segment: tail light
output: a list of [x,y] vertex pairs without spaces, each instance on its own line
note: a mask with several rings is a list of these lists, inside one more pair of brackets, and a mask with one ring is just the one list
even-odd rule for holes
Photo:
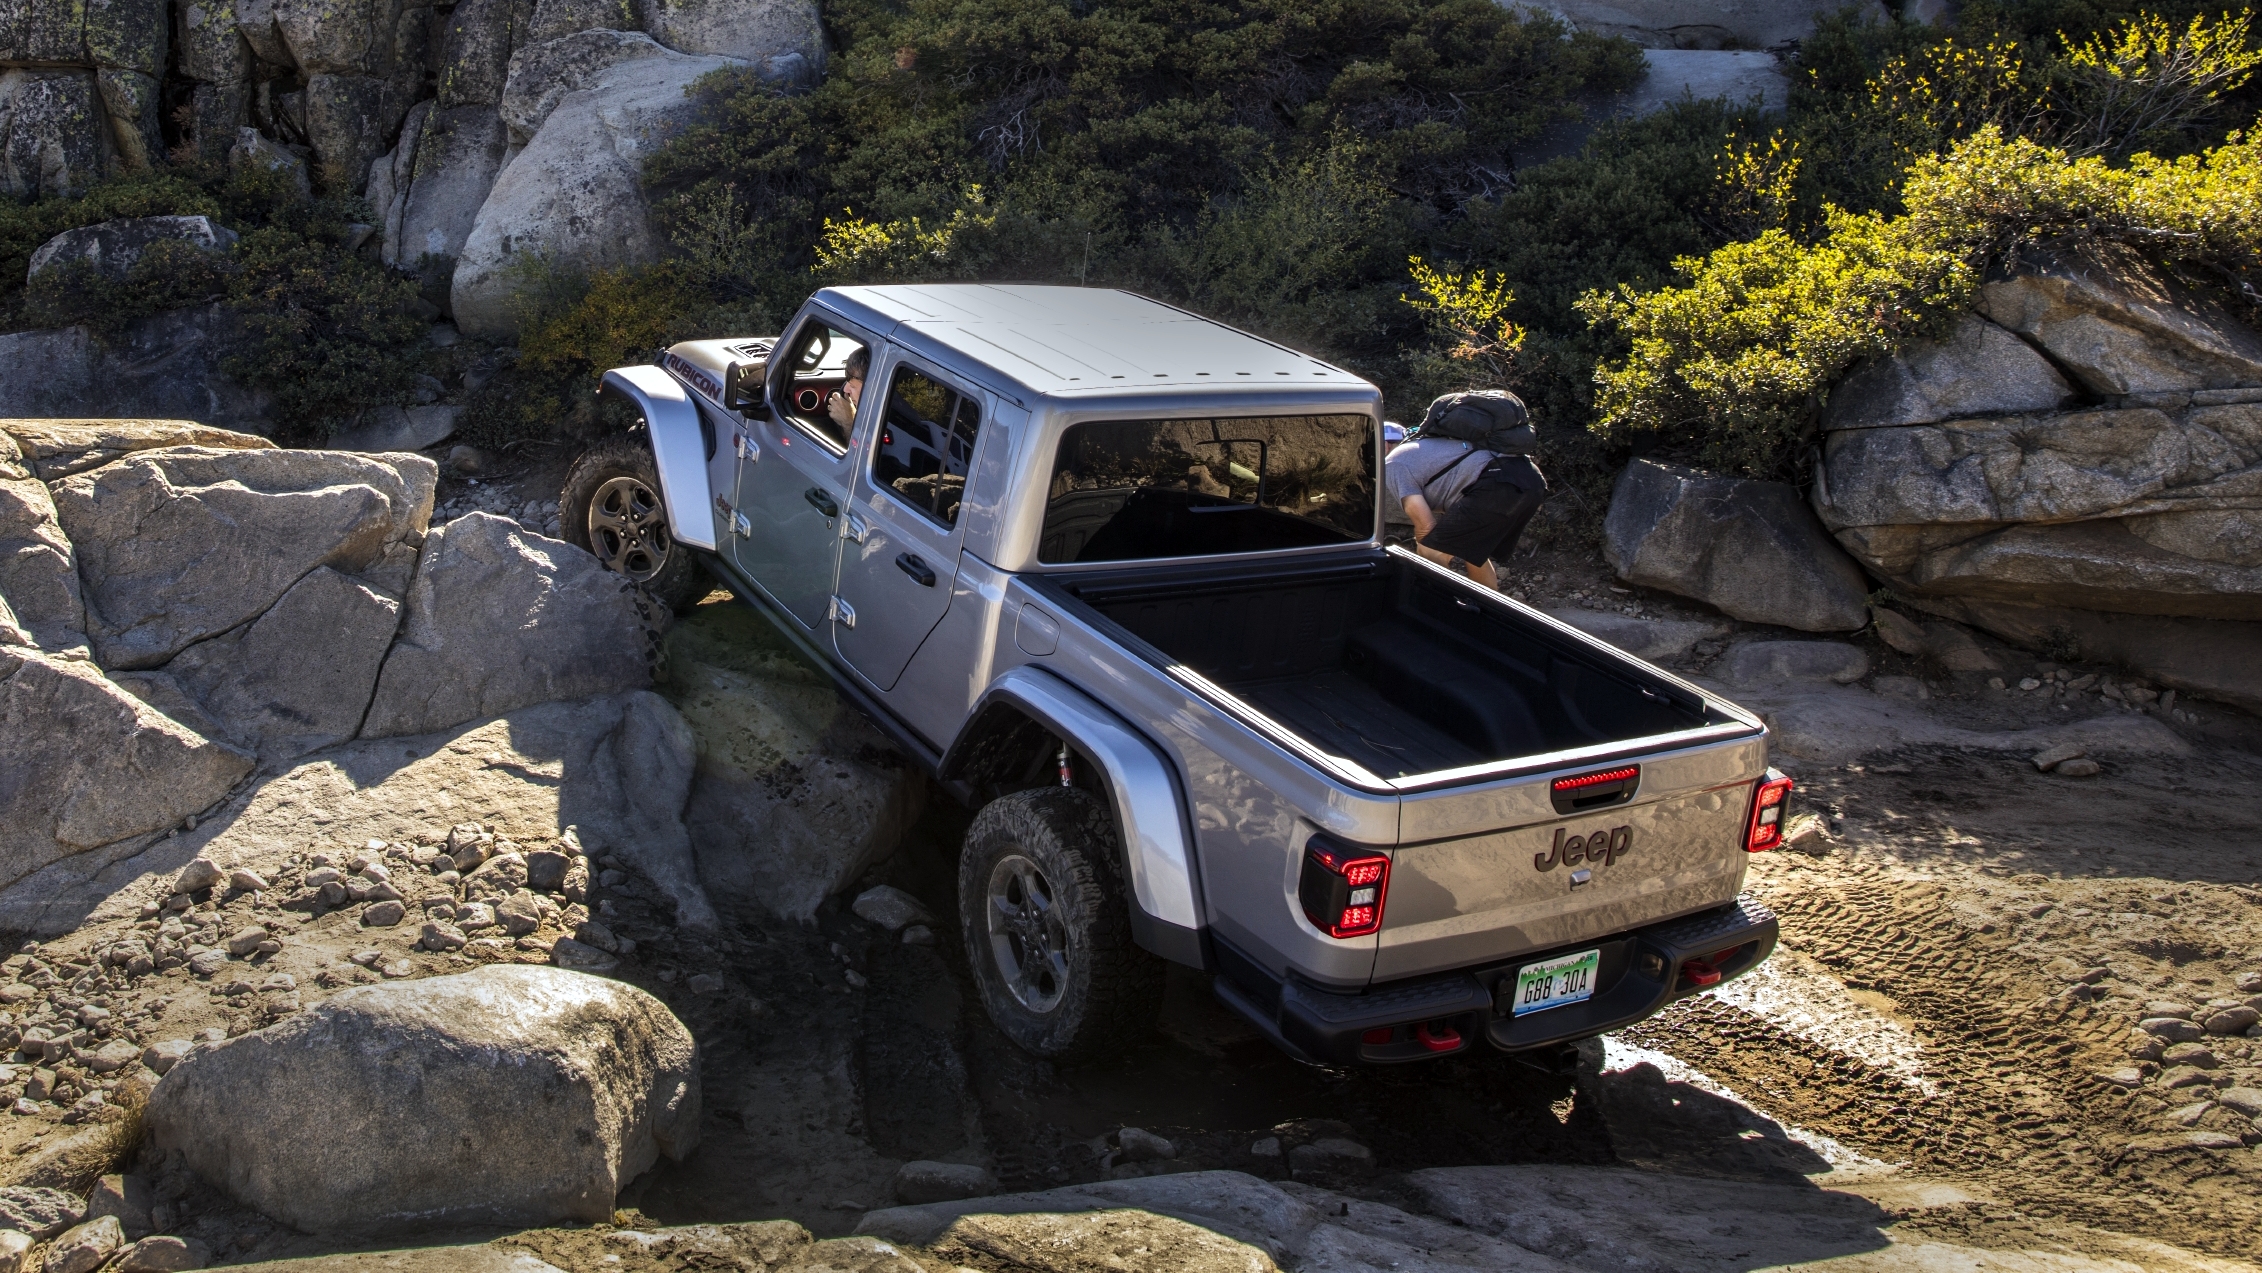
[[1334,938],[1350,938],[1378,932],[1388,891],[1389,858],[1338,845],[1316,836],[1308,845],[1299,883],[1299,899],[1310,922]]
[[1756,786],[1747,833],[1747,852],[1757,853],[1777,847],[1782,841],[1789,796],[1794,786],[1794,780],[1771,767]]

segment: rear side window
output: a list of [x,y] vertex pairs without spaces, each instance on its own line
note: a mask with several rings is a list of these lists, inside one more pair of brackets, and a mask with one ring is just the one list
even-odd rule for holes
[[880,423],[880,432],[872,457],[874,484],[894,491],[908,503],[947,527],[955,525],[980,426],[980,409],[977,401],[911,367],[903,366],[893,374]]
[[1375,510],[1374,421],[1365,415],[1306,415],[1164,420],[1094,421],[1066,429],[1057,452],[1039,550],[1040,562],[1058,564],[1226,554],[1358,542],[1373,535]]

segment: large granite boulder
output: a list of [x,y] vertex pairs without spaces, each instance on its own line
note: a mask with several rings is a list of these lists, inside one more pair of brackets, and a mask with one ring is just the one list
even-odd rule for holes
[[1784,484],[1721,477],[1678,466],[1636,459],[1617,481],[1604,525],[1606,557],[1624,581],[1702,600],[1734,618],[1812,631],[1855,631],[1867,625],[1867,585],[1858,567],[1834,544],[1794,489]]
[[239,345],[242,321],[218,303],[163,311],[134,321],[118,336],[98,339],[83,326],[0,334],[0,364],[13,373],[0,377],[0,416],[192,417],[214,426],[263,429],[272,404],[266,392],[248,388],[222,370],[222,363]]
[[702,882],[710,892],[749,902],[782,917],[807,920],[827,897],[849,886],[874,862],[891,853],[923,807],[925,779],[820,676],[777,648],[751,610],[730,606],[689,620],[670,634],[666,691],[697,739],[697,771],[685,817]]
[[507,128],[510,145],[527,144],[563,98],[591,84],[604,71],[625,62],[665,58],[669,50],[643,32],[597,27],[523,47],[513,54],[499,108],[500,118]]
[[104,118],[94,73],[90,70],[13,68],[0,71],[0,193],[22,199],[62,197],[85,189],[105,174],[113,162],[113,147]]
[[686,93],[702,76],[740,64],[730,59],[663,51],[659,54],[611,65],[559,100],[539,130],[496,180],[461,250],[451,282],[453,318],[464,333],[489,340],[515,337],[517,320],[512,302],[523,263],[539,258],[554,267],[588,271],[657,261],[664,245],[651,220],[641,177],[644,158],[703,112],[703,103]]
[[28,633],[31,640],[48,649],[86,651],[84,612],[74,550],[58,522],[49,491],[28,466],[15,438],[0,430],[0,599],[10,606],[12,623]]
[[263,761],[283,761],[355,737],[373,696],[379,673],[399,622],[401,602],[361,581],[320,566],[291,586],[268,610],[241,627],[188,647],[161,669],[196,703],[221,736],[257,753]]
[[2232,388],[2262,384],[2262,336],[2239,322],[2219,304],[2189,291],[2130,253],[2092,255],[2038,254],[2020,264],[2012,276],[1985,284],[1977,307],[1988,319],[2037,343],[2093,392],[2105,396]]
[[433,530],[424,540],[400,633],[384,665],[362,732],[365,737],[417,734],[547,701],[646,688],[667,616],[664,608],[580,549],[525,531],[514,521],[476,512]]
[[493,107],[500,99],[514,46],[523,40],[534,9],[533,0],[464,0],[445,17],[439,60],[436,105],[442,110],[474,105]]
[[493,106],[477,105],[435,110],[422,103],[411,111],[395,150],[378,160],[369,174],[368,199],[382,217],[381,255],[386,264],[444,283],[452,277],[455,262],[503,165],[509,142],[503,121]]
[[815,77],[823,68],[825,44],[818,5],[808,0],[645,0],[642,7],[645,30],[665,45],[682,53],[726,56],[755,65],[766,79],[788,82]]
[[697,1143],[701,1110],[697,1049],[691,1034],[656,998],[623,983],[548,967],[498,966],[449,976],[348,989],[278,1024],[191,1053],[167,1073],[150,1096],[146,1118],[153,1148],[182,1153],[190,1170],[241,1203],[303,1231],[328,1235],[375,1234],[406,1223],[511,1226],[610,1221],[619,1189],[664,1156],[680,1161]]
[[2204,401],[2176,409],[2106,408],[1828,433],[1816,496],[1818,511],[1848,550],[1905,594],[2201,618],[2262,619],[2262,550],[2254,533],[2262,491],[2262,389],[2189,394]]
[[132,669],[159,667],[196,642],[211,639],[266,612],[286,591],[318,566],[353,574],[375,572],[395,585],[425,532],[437,479],[437,466],[423,456],[181,447],[139,452],[97,470],[68,477],[52,486],[60,522],[77,551],[95,652],[105,668]]
[[65,231],[40,246],[30,257],[27,278],[34,279],[52,267],[81,263],[112,279],[123,279],[146,251],[159,242],[180,242],[205,252],[225,253],[236,243],[238,235],[204,215],[188,216],[158,216],[109,221]]
[[1825,428],[1836,430],[1926,423],[1984,414],[2048,411],[2070,405],[2079,393],[2049,361],[2014,334],[1978,316],[1966,314],[1944,339],[1914,342],[1891,357],[1867,361],[1842,380],[1830,393]]
[[221,799],[252,768],[253,758],[234,748],[195,734],[114,685],[87,662],[61,659],[19,645],[0,646],[0,884],[12,883],[58,860],[163,831]]
[[170,447],[189,446],[226,450],[272,449],[273,443],[264,437],[180,419],[140,419],[0,418],[0,433],[12,437],[35,476],[48,483],[104,465],[129,453]]

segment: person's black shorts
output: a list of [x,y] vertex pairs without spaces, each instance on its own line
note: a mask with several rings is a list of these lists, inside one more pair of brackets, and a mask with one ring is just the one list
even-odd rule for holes
[[1505,557],[1548,493],[1543,475],[1528,456],[1507,456],[1494,460],[1437,519],[1429,535],[1420,541],[1422,546],[1478,565]]

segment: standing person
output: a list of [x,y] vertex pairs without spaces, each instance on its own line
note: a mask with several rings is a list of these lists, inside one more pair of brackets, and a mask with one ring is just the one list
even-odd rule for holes
[[1416,551],[1489,587],[1499,586],[1491,561],[1506,557],[1547,493],[1545,478],[1530,455],[1537,439],[1521,399],[1501,390],[1443,395],[1431,404],[1416,441],[1394,448],[1385,459],[1386,486],[1413,529]]

